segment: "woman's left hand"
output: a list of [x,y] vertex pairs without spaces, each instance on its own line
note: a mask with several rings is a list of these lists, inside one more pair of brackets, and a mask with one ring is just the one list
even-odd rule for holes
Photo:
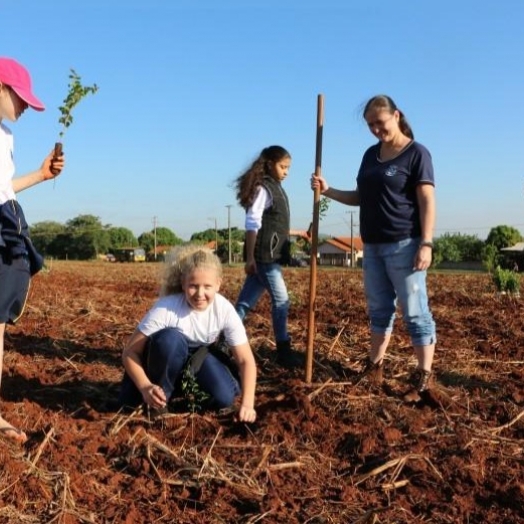
[[55,156],[54,149],[44,160],[42,164],[40,169],[42,173],[44,181],[52,179],[58,176],[61,172],[64,167],[65,163],[65,158],[63,154],[59,156]]
[[414,262],[414,270],[421,271],[427,270],[430,267],[432,259],[432,248],[428,246],[420,246],[416,254]]

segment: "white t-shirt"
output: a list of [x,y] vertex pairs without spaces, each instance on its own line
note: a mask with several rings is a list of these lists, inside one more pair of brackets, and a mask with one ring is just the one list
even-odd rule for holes
[[12,184],[12,179],[14,175],[15,169],[13,158],[13,136],[10,130],[5,125],[0,122],[0,204],[4,204],[6,201],[16,199]]
[[233,305],[223,296],[217,293],[213,301],[205,311],[194,310],[188,303],[183,292],[159,298],[138,325],[138,330],[148,337],[164,328],[175,328],[187,338],[189,347],[197,347],[203,345],[209,345],[216,341],[220,332],[224,331],[225,340],[231,346],[237,346],[248,342],[245,328]]
[[247,210],[245,220],[245,227],[246,231],[258,231],[262,225],[262,219],[264,211],[272,205],[273,200],[271,195],[264,186],[260,185],[257,190],[255,198],[252,204]]

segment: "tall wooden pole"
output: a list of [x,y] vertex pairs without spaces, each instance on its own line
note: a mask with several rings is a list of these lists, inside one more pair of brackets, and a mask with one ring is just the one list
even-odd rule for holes
[[[314,189],[313,220],[311,230],[310,278],[309,297],[308,325],[305,379],[307,383],[311,383],[312,379],[313,357],[314,350],[315,326],[316,279],[318,243],[318,235],[320,204],[320,188]],[[323,95],[319,94],[317,98],[317,115],[316,138],[315,175],[321,175],[322,147],[322,142],[324,111],[324,102]]]

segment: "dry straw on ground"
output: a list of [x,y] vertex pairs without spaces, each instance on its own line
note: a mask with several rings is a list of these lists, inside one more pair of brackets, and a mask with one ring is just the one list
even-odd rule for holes
[[[268,301],[265,297],[246,323],[260,370],[257,398],[258,422],[252,425],[239,424],[229,413],[187,413],[179,402],[170,416],[153,421],[139,411],[129,414],[115,412],[112,404],[122,372],[119,352],[144,312],[150,307],[158,291],[157,265],[57,262],[34,279],[27,313],[18,326],[8,329],[2,407],[5,417],[26,430],[31,438],[22,449],[0,440],[0,523],[224,523],[382,523],[524,523],[524,306],[520,299],[496,296],[487,274],[429,274],[429,287],[439,338],[435,367],[445,403],[408,406],[400,398],[415,362],[402,322],[398,322],[386,361],[384,386],[353,385],[368,346],[368,325],[360,272],[319,268],[316,319],[314,380],[306,385],[302,372],[290,373],[275,366]],[[299,268],[286,270],[287,282],[294,295],[290,326],[296,347],[305,348],[309,272]],[[234,300],[242,282],[242,268],[226,268],[224,294]]]

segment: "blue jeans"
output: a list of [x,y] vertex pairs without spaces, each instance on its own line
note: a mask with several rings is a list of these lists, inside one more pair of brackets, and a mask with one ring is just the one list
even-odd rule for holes
[[[168,400],[173,396],[176,390],[184,368],[190,356],[195,352],[197,348],[188,348],[187,340],[178,330],[171,328],[165,328],[153,334],[144,353],[143,364],[147,375],[151,382],[162,387]],[[208,353],[195,377],[200,388],[213,398],[213,406],[219,409],[232,405],[236,396],[240,393],[240,385],[226,365],[213,355]],[[122,382],[119,400],[120,404],[133,407],[138,406],[143,400],[141,394],[126,373]]]
[[432,344],[436,342],[436,327],[428,303],[426,284],[427,271],[417,271],[413,269],[415,256],[419,247],[419,239],[407,239],[399,242],[376,244],[365,244],[363,260],[364,278],[364,285],[371,325],[371,332],[381,334],[392,333],[397,300],[400,304],[406,326],[414,346],[423,346]]
[[247,314],[256,304],[266,289],[269,293],[271,300],[272,324],[276,342],[288,341],[290,339],[287,328],[287,323],[289,308],[289,298],[281,267],[279,263],[261,263],[257,262],[257,272],[246,277],[235,306],[238,313],[242,320],[244,319]]

